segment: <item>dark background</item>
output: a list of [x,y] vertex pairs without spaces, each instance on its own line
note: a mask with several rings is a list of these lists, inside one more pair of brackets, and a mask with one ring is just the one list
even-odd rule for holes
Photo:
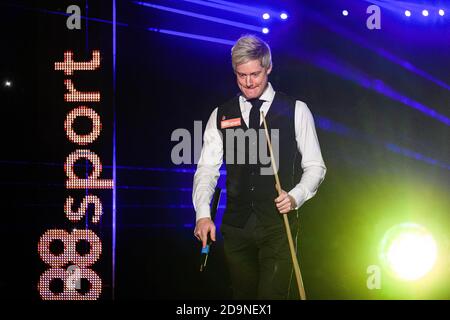
[[[75,105],[63,102],[63,74],[53,70],[53,62],[62,61],[64,50],[73,49],[80,54],[75,59],[88,60],[92,49],[102,50],[102,67],[100,71],[73,76],[83,90],[101,90],[102,102],[93,106],[102,116],[103,132],[90,148],[98,153],[104,165],[103,177],[112,178],[113,126],[115,118],[117,143],[117,196],[116,299],[171,299],[230,298],[231,294],[220,238],[210,258],[207,273],[199,274],[199,246],[192,235],[195,219],[191,198],[194,165],[174,166],[170,157],[174,144],[170,136],[176,128],[185,128],[193,133],[194,121],[203,121],[203,128],[213,108],[238,92],[230,62],[230,45],[192,39],[151,31],[146,28],[158,28],[236,40],[245,30],[137,5],[129,1],[117,0],[117,46],[116,93],[113,89],[112,1],[86,1],[2,1],[0,27],[3,43],[0,63],[2,119],[1,133],[2,145],[0,184],[3,208],[1,239],[3,250],[0,285],[2,296],[38,300],[36,284],[45,267],[37,253],[37,241],[46,229],[74,227],[65,220],[63,208],[65,196],[77,194],[65,191],[63,161],[76,147],[66,139],[63,125],[66,114]],[[247,5],[285,10],[289,13],[289,20],[266,22],[272,32],[260,36],[271,45],[274,67],[269,80],[275,88],[307,103],[314,116],[322,152],[328,171],[318,194],[301,208],[301,266],[309,299],[450,298],[449,219],[449,134],[450,78],[448,57],[450,33],[448,16],[425,19],[415,16],[408,20],[401,14],[382,8],[382,30],[366,29],[366,1],[346,1],[349,17],[342,17],[342,1],[315,1],[287,1],[284,8],[278,1],[247,1]],[[438,243],[441,257],[433,275],[422,281],[420,289],[383,273],[382,290],[367,290],[367,266],[380,264],[377,249],[385,231],[391,226],[406,221],[413,221],[428,227]],[[112,298],[111,191],[96,192],[103,200],[105,211],[102,223],[95,229],[102,238],[104,254],[94,268],[104,279],[103,299]],[[150,1],[154,3],[262,26],[263,20],[179,1]],[[65,8],[76,3],[82,8],[82,29],[70,31],[66,28]],[[394,90],[446,117],[447,123],[392,98]],[[386,57],[390,54],[443,81],[441,85],[411,71],[409,65]],[[220,223],[226,196],[223,192],[218,219]],[[13,88],[3,87],[3,79],[13,80]],[[224,176],[218,184],[224,187]]]

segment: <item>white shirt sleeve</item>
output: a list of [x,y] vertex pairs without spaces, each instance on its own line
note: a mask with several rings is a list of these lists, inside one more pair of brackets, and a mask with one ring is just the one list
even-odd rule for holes
[[326,171],[326,167],[323,160],[312,114],[306,104],[300,101],[296,101],[295,110],[295,132],[298,149],[302,156],[301,166],[303,170],[300,182],[291,190],[288,192],[295,200],[297,204],[297,209],[304,204],[304,202],[312,198],[317,192],[319,186],[325,178]]
[[220,170],[223,160],[223,145],[221,133],[217,127],[217,107],[212,113],[207,123],[204,134],[202,150],[194,177],[193,188],[193,202],[196,213],[196,222],[201,218],[210,217],[210,203],[220,174]]

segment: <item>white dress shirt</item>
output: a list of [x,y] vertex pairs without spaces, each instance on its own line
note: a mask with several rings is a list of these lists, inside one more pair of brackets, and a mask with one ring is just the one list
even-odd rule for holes
[[[295,199],[297,206],[296,210],[306,201],[313,197],[316,193],[326,174],[326,167],[323,160],[312,114],[305,103],[297,100],[295,106],[295,134],[298,150],[302,156],[301,165],[303,172],[300,181],[293,189],[287,192]],[[207,123],[204,134],[203,145],[196,172],[194,176],[193,191],[193,202],[196,213],[196,222],[201,218],[210,217],[210,203],[220,174],[219,170],[223,162],[223,142],[217,124],[217,108],[215,108],[212,113]],[[260,110],[266,115],[276,94],[269,82],[267,87],[259,99],[264,100]],[[244,120],[248,127],[250,111],[252,106],[242,94],[239,98],[239,102],[243,120]]]

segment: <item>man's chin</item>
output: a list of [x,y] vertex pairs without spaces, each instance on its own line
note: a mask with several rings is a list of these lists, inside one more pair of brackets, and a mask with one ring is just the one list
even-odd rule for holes
[[257,98],[259,97],[256,91],[249,92],[245,92],[244,90],[244,95],[246,98],[247,99],[252,99]]

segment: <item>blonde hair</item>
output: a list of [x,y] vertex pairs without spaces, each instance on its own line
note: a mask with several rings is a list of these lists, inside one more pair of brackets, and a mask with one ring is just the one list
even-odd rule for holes
[[271,53],[269,45],[265,41],[254,35],[248,34],[240,37],[231,49],[232,63],[233,70],[235,70],[238,65],[245,63],[251,60],[260,60],[261,66],[267,69],[272,65],[271,57]]

